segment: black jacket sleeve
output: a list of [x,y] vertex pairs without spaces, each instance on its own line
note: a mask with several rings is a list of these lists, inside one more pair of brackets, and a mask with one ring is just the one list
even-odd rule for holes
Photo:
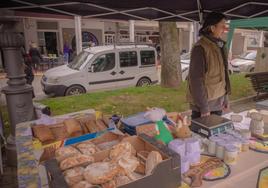
[[207,113],[210,111],[208,105],[207,94],[204,81],[205,80],[206,66],[207,68],[206,64],[205,53],[203,47],[199,46],[195,46],[192,51],[191,56],[189,72],[189,82],[191,90],[191,94],[193,99],[194,104],[198,107],[201,113]]

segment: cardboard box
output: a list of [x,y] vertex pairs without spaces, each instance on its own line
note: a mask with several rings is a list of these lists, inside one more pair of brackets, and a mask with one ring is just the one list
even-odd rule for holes
[[[163,161],[156,166],[151,175],[147,175],[142,178],[119,187],[117,188],[139,188],[137,187],[146,188],[178,188],[181,184],[180,156],[169,149],[165,146],[159,143],[155,140],[146,135],[143,134],[139,136],[133,136],[124,138],[123,140],[130,142],[133,146],[137,152],[146,150],[149,151],[159,151],[162,156]],[[47,171],[49,182],[49,186],[52,188],[57,188],[59,187],[64,188],[68,187],[60,170],[57,161],[54,159],[45,162],[45,166]],[[101,161],[106,158],[109,154],[111,150],[105,150],[94,155],[96,162]]]

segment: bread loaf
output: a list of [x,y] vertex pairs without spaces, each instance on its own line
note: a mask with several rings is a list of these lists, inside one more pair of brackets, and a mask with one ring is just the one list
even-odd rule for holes
[[94,184],[102,184],[112,180],[117,174],[119,172],[120,168],[120,167],[116,165],[109,162],[98,162],[91,164],[88,166],[86,168],[84,172],[84,177],[89,183]]
[[86,122],[86,126],[90,133],[93,133],[98,132],[98,128],[96,124],[96,121],[95,120],[91,120]]
[[138,173],[142,175],[145,175],[145,165],[142,163],[140,161],[134,172]]
[[102,116],[102,120],[107,127],[108,127],[110,122],[110,118],[109,118],[106,116]]
[[82,133],[82,129],[80,125],[79,121],[78,121],[75,119],[65,119],[67,120],[63,120],[65,121],[63,122],[66,127],[68,133],[71,137],[76,136],[79,134],[81,135]]
[[50,126],[50,129],[52,133],[56,140],[63,140],[69,137],[69,135],[65,126],[63,123],[60,123],[56,124],[52,125],[54,126]]
[[76,146],[83,154],[87,155],[91,155],[99,151],[99,149],[95,146],[97,145],[95,145],[91,142],[85,142],[81,143]]
[[67,170],[63,173],[63,174],[68,185],[71,186],[83,180],[83,176],[84,168],[82,167],[75,167],[75,168]]
[[112,181],[109,181],[101,185],[102,188],[116,188],[117,186],[116,187],[116,182],[114,180],[110,180]]
[[58,162],[59,160],[59,162],[69,157],[70,157],[74,156],[81,153],[78,150],[71,146],[65,146],[67,147],[62,147],[56,150],[55,152],[55,156]]
[[153,152],[150,152],[146,161],[145,170],[146,175],[150,175],[155,167],[156,166],[162,161],[162,157],[160,153],[156,151],[151,151]]
[[102,131],[107,129],[107,127],[101,119],[100,119],[96,121],[96,124],[98,131]]
[[119,166],[120,166],[124,169],[130,172],[134,172],[134,171],[137,167],[139,164],[139,162],[137,158],[133,156],[129,156],[131,157],[122,157],[118,162]]
[[94,186],[92,184],[88,183],[89,182],[82,180],[84,181],[81,181],[71,187],[72,188],[91,188]]
[[126,157],[126,158],[130,157],[132,153],[131,154],[132,150],[132,145],[128,142],[122,142],[112,147],[112,149],[111,149],[109,157],[113,160],[116,161],[120,160],[122,157]]
[[131,179],[130,181],[129,177],[125,176],[119,176],[114,178],[116,184],[116,188],[117,187],[130,183]]
[[94,158],[91,156],[81,154],[77,154],[79,155],[76,155],[72,157],[67,158],[60,162],[60,169],[63,170],[64,170],[78,166],[86,165],[91,163],[94,162]]
[[42,143],[47,142],[53,141],[55,139],[51,131],[48,126],[44,125],[36,125],[32,127],[33,133],[35,137],[39,139]]

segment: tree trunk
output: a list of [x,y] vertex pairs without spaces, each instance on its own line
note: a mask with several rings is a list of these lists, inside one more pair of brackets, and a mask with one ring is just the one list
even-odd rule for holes
[[179,34],[176,26],[176,22],[159,22],[160,43],[161,55],[160,61],[161,63],[161,85],[162,87],[175,88],[179,87],[181,83],[182,78],[181,73],[180,59],[179,38]]

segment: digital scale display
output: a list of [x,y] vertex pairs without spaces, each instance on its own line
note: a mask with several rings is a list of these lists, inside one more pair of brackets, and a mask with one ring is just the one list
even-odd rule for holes
[[190,129],[194,132],[206,137],[209,137],[213,135],[217,135],[217,134],[226,132],[226,130],[234,129],[232,121],[226,118],[216,115],[210,115],[210,116],[193,119],[191,123]]

